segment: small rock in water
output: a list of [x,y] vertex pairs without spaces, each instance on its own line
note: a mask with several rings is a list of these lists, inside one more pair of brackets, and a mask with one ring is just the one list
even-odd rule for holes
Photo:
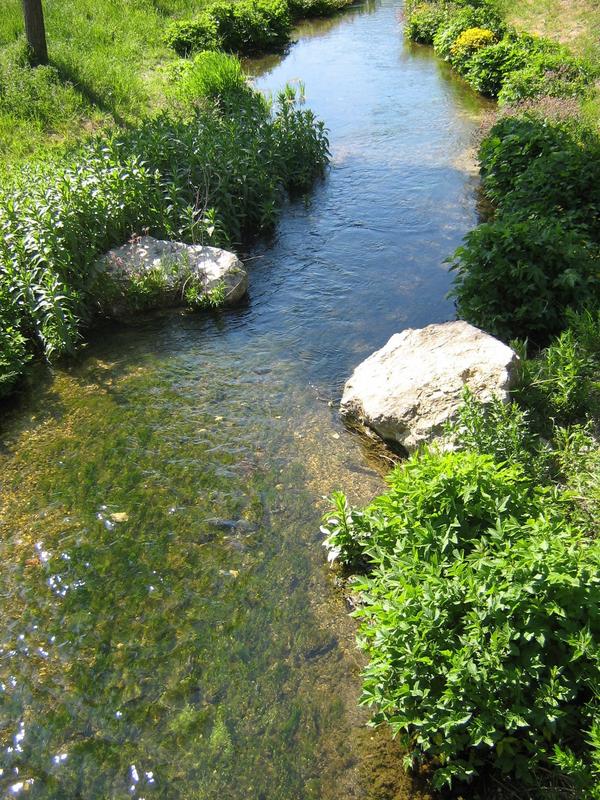
[[315,646],[306,652],[305,656],[307,660],[312,660],[323,656],[335,649],[338,645],[338,640],[334,637],[328,641],[323,644]]

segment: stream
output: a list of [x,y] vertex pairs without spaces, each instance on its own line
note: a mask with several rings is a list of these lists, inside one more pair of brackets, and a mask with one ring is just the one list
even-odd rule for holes
[[112,325],[95,332],[77,362],[60,368],[37,367],[17,407],[1,411],[0,432],[0,796],[98,800],[117,798],[192,800],[383,800],[427,797],[399,768],[401,754],[386,732],[366,728],[369,712],[359,707],[361,658],[344,595],[327,565],[319,526],[329,492],[342,487],[355,503],[364,503],[382,489],[383,466],[360,437],[344,428],[336,413],[342,386],[356,364],[400,330],[453,318],[445,260],[476,221],[476,183],[470,150],[485,104],[427,50],[403,42],[397,2],[363,4],[338,17],[299,26],[298,40],[285,56],[264,58],[245,65],[265,93],[302,81],[307,104],[328,126],[333,164],[311,195],[286,206],[272,241],[260,243],[249,256],[250,297],[241,307],[218,314],[156,313],[128,327]]

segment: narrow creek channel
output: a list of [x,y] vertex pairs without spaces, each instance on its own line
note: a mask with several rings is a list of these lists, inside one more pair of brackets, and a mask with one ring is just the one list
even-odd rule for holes
[[307,103],[329,127],[333,166],[311,197],[285,209],[273,241],[257,246],[250,259],[251,294],[244,307],[218,315],[161,315],[97,332],[76,364],[50,371],[40,366],[16,409],[2,411],[0,461],[0,785],[3,797],[57,798],[176,798],[180,800],[379,800],[424,797],[398,769],[398,755],[387,735],[364,727],[369,714],[358,707],[361,659],[354,646],[354,623],[326,565],[318,526],[328,492],[342,486],[356,502],[365,502],[382,487],[381,472],[357,436],[343,429],[336,412],[341,386],[353,367],[396,331],[452,318],[453,306],[445,296],[452,280],[442,262],[475,223],[475,182],[467,155],[483,103],[427,51],[403,43],[397,2],[360,5],[338,18],[300,26],[298,41],[285,57],[264,59],[248,65],[261,89],[274,92],[288,81],[303,80]]

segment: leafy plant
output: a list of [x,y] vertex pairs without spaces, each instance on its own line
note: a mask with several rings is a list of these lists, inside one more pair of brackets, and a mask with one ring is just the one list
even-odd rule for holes
[[288,42],[291,29],[291,18],[286,0],[240,0],[236,3],[219,0],[210,4],[193,20],[174,21],[166,28],[165,41],[181,56],[187,56],[196,51],[218,49],[243,54],[277,49]]
[[238,58],[216,51],[204,51],[197,54],[192,58],[180,60],[169,70],[175,96],[188,106],[204,101],[221,101],[221,103],[239,105],[248,99],[252,92]]
[[336,500],[334,516],[325,525],[329,545],[338,548],[341,560],[367,560],[370,574],[355,581],[363,603],[355,613],[361,620],[360,641],[370,660],[364,674],[363,703],[376,707],[375,722],[388,722],[407,748],[407,763],[418,764],[426,760],[434,765],[434,787],[472,778],[486,761],[528,782],[539,764],[552,757],[554,745],[567,746],[596,718],[597,702],[594,692],[600,666],[600,619],[596,612],[600,588],[600,549],[595,542],[584,541],[566,520],[565,501],[555,491],[534,489],[519,466],[497,464],[492,457],[471,452],[444,454],[429,451],[412,457],[389,476],[390,489],[363,511],[352,511],[340,496]]
[[518,463],[531,478],[541,482],[548,476],[550,456],[549,448],[540,438],[532,432],[530,421],[530,413],[514,401],[505,403],[496,396],[487,404],[482,403],[467,389],[455,420],[449,427],[448,433],[457,448],[490,455],[498,462],[513,464]]
[[453,44],[450,53],[450,60],[454,67],[462,71],[473,54],[477,51],[494,43],[496,39],[495,35],[492,31],[482,28],[470,28],[463,32],[459,36]]
[[476,28],[490,30],[498,37],[505,31],[505,26],[497,12],[487,4],[477,8],[469,6],[462,7],[446,17],[444,23],[437,29],[433,41],[435,50],[443,58],[449,61],[454,44],[465,31]]
[[427,3],[417,5],[413,10],[411,10],[407,18],[405,29],[406,36],[411,40],[418,43],[431,45],[437,32],[443,24],[446,17],[446,12],[444,8],[438,5]]

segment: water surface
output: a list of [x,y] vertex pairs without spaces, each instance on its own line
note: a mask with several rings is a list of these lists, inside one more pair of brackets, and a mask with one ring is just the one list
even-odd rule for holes
[[311,197],[288,205],[273,239],[250,253],[251,298],[241,308],[217,315],[159,314],[129,328],[112,326],[97,332],[76,365],[34,373],[18,410],[3,411],[0,500],[0,781],[2,795],[42,798],[176,798],[180,800],[337,800],[421,797],[417,788],[397,772],[398,754],[386,735],[364,727],[368,714],[357,706],[361,662],[343,595],[325,566],[319,523],[327,493],[341,486],[359,503],[381,489],[381,463],[371,460],[360,439],[342,427],[335,411],[342,384],[355,365],[396,331],[453,317],[453,307],[445,297],[451,280],[442,261],[475,222],[474,182],[467,155],[482,105],[426,50],[403,45],[396,3],[360,6],[339,18],[301,26],[298,41],[284,58],[269,58],[249,65],[260,88],[270,93],[290,81],[303,80],[307,103],[329,126],[333,167]]

